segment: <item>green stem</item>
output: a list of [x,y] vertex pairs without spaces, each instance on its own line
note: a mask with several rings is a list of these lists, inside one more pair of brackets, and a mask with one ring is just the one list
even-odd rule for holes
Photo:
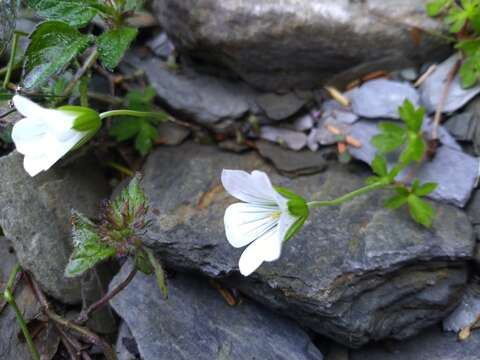
[[17,264],[12,271],[9,277],[6,287],[4,291],[4,298],[14,310],[17,320],[25,338],[28,346],[32,354],[32,357],[36,360],[40,360],[40,355],[34,343],[22,314],[22,313],[17,304],[14,297],[13,292],[14,283],[18,273],[22,270],[19,264]]
[[333,200],[319,201],[314,201],[307,203],[309,208],[315,208],[327,206],[335,206],[339,205],[356,197],[362,195],[371,191],[385,188],[390,185],[383,183],[375,183],[361,188],[354,191],[346,194],[338,198]]
[[20,33],[15,32],[13,36],[13,40],[12,45],[9,62],[8,63],[6,75],[3,84],[3,88],[6,89],[10,80],[13,70],[15,66],[15,61],[16,53],[18,45],[18,41],[21,35]]
[[100,117],[102,120],[109,117],[120,116],[146,117],[152,117],[157,119],[161,121],[165,121],[169,119],[168,118],[164,113],[156,112],[146,112],[130,110],[122,109],[124,110],[113,110],[105,112],[100,114]]

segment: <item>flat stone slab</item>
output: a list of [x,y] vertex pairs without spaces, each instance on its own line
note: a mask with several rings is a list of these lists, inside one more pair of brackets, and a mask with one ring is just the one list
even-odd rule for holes
[[[196,359],[200,360],[223,359],[306,360],[322,360],[323,356],[303,330],[293,322],[276,315],[264,308],[246,300],[234,307],[228,305],[221,295],[207,280],[178,274],[168,281],[169,299],[164,299],[154,277],[138,273],[128,287],[111,301],[112,306],[127,324],[137,343],[141,357],[145,360],[156,360],[160,357],[167,359]],[[126,264],[112,282],[112,287],[126,277],[130,269],[130,264]]]
[[403,338],[414,335],[420,329],[438,322],[450,312],[460,299],[466,280],[466,262],[472,258],[475,242],[472,227],[465,213],[452,206],[436,204],[437,217],[431,230],[426,230],[412,221],[404,208],[393,212],[383,209],[384,196],[380,193],[365,195],[341,206],[316,210],[301,232],[284,247],[282,257],[276,262],[263,264],[252,276],[246,278],[239,276],[237,263],[242,250],[231,247],[226,240],[223,224],[224,210],[235,200],[224,192],[219,180],[222,169],[263,170],[270,174],[274,184],[285,187],[311,200],[331,199],[360,187],[371,174],[362,167],[353,165],[346,167],[332,165],[324,173],[292,179],[280,176],[256,154],[239,155],[222,152],[214,147],[186,143],[174,149],[162,148],[151,154],[145,166],[143,184],[153,207],[159,210],[159,215],[152,218],[153,225],[147,235],[146,241],[170,267],[182,270],[199,271],[208,276],[221,278],[267,306],[282,312],[318,332],[350,346],[359,346],[371,340],[386,338]]

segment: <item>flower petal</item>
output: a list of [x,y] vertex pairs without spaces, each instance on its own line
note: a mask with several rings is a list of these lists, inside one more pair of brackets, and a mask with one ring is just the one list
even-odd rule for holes
[[263,236],[248,246],[241,256],[239,262],[239,268],[242,275],[248,276],[252,273],[265,261],[275,261],[280,257],[281,251],[282,241],[280,241],[278,234],[278,228],[274,228]]
[[[274,207],[254,204],[242,203],[237,203],[229,206],[225,213],[224,220],[226,235],[227,239],[231,245],[237,248],[245,246],[261,237],[278,224],[278,216],[280,216],[279,207]],[[277,212],[277,217],[274,216]]]
[[[25,118],[16,123],[13,127],[12,132],[12,139],[16,146],[18,151],[23,154],[27,153],[32,148],[32,144],[36,145],[41,142],[46,133],[48,129],[45,125],[44,122],[38,119],[29,118]],[[34,150],[39,150],[37,149],[34,146]]]
[[238,170],[228,170],[224,169],[221,176],[221,180],[224,187],[227,192],[238,199],[250,203],[268,205],[272,205],[276,204],[276,196],[279,195],[274,189],[268,177],[264,172],[258,171],[254,171],[250,174],[244,171]]
[[12,100],[17,110],[24,116],[30,118],[38,118],[39,114],[45,109],[39,105],[25,97],[19,95],[15,95]]
[[47,159],[45,155],[43,155],[39,157],[27,156],[24,157],[24,163],[23,161],[25,171],[32,177],[36,176],[39,173],[44,170],[45,166],[44,166]]
[[283,212],[279,220],[279,237],[283,243],[284,240],[288,231],[292,226],[298,219],[298,217],[295,217],[290,214],[287,209],[287,211]]

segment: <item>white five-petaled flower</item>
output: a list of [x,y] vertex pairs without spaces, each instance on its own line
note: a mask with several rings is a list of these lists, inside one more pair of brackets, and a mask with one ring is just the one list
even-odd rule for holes
[[101,121],[97,112],[89,108],[74,106],[64,106],[57,109],[46,109],[22,96],[17,95],[13,97],[13,102],[16,108],[25,118],[15,124],[12,131],[12,138],[18,151],[24,155],[24,167],[30,176],[34,176],[43,171],[47,170],[71,150],[89,140],[101,126]]
[[230,205],[225,212],[224,221],[227,240],[233,246],[237,248],[248,246],[241,255],[239,262],[240,271],[242,275],[247,276],[254,272],[264,261],[270,262],[280,258],[283,242],[289,240],[302,226],[308,216],[308,206],[302,198],[285,189],[273,186],[265,173],[260,171],[254,171],[250,174],[244,171],[234,170],[223,170],[221,178],[223,186],[228,193],[243,202]]

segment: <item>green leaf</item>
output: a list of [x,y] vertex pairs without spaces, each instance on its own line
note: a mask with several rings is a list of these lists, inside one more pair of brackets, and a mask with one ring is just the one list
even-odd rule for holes
[[388,175],[387,163],[384,156],[377,154],[375,158],[372,163],[371,167],[375,174],[381,177],[384,177]]
[[420,162],[423,158],[426,148],[426,144],[421,135],[415,134],[410,133],[406,148],[405,149],[400,156],[399,161],[403,164],[407,165],[413,161]]
[[458,49],[464,52],[467,56],[471,56],[475,54],[480,48],[480,40],[476,39],[469,39],[467,40],[461,40],[454,46]]
[[365,181],[366,185],[370,185],[375,184],[380,182],[384,179],[383,177],[374,176],[367,178],[366,183]]
[[414,192],[414,194],[420,197],[425,196],[435,191],[438,186],[438,184],[436,183],[427,183],[420,185],[418,184],[413,192]]
[[406,123],[408,130],[415,132],[419,132],[421,128],[424,119],[425,113],[425,108],[421,107],[416,110],[413,104],[407,99],[406,99],[403,104],[399,109],[399,113],[401,118]]
[[399,208],[405,204],[407,203],[408,197],[403,195],[396,195],[386,200],[385,205],[384,203],[385,208],[391,209],[395,209]]
[[480,76],[480,56],[476,55],[468,58],[464,61],[459,71],[460,79],[461,77],[462,86],[465,88],[470,88],[476,84]]
[[116,249],[110,245],[102,243],[101,238],[94,223],[80,213],[75,212],[72,214],[73,232],[73,241],[74,249],[65,271],[65,277],[75,277],[94,267],[96,264],[109,258],[116,254]]
[[28,0],[27,1],[28,6],[35,10],[39,16],[48,20],[57,20],[65,22],[74,27],[81,27],[87,25],[100,11],[107,12],[109,8],[100,4],[94,0]]
[[463,9],[457,8],[453,8],[445,18],[445,21],[450,27],[449,31],[453,33],[457,33],[461,31],[465,25],[468,17],[468,15]]
[[149,260],[154,269],[157,282],[158,285],[163,294],[164,298],[168,298],[168,288],[166,284],[166,276],[162,266],[160,262],[154,254],[150,249],[144,249],[147,254]]
[[142,156],[147,155],[153,147],[155,141],[159,135],[157,129],[148,122],[144,121],[139,123],[140,127],[139,131],[138,131],[135,143],[135,147]]
[[[114,120],[113,124],[109,132],[110,136],[112,136],[118,141],[124,141],[130,139],[135,138],[135,148],[143,157],[153,148],[154,142],[158,137],[158,132],[155,126],[158,124],[159,119],[155,118],[146,118],[122,117]],[[142,92],[135,90],[130,91],[126,96],[128,103],[128,108],[132,110],[141,111],[151,111],[152,107],[152,102],[156,94],[155,89],[148,87]]]
[[408,202],[410,214],[415,221],[420,224],[426,227],[431,227],[435,214],[433,207],[428,203],[421,199],[417,196],[411,193],[408,197]]
[[395,124],[391,123],[380,123],[379,126],[381,133],[373,137],[371,141],[373,145],[377,148],[379,152],[385,154],[393,151],[403,145],[406,139],[406,135],[407,133],[405,129]]
[[[121,191],[120,195],[116,197],[111,206],[112,210],[113,219],[117,225],[122,227],[127,226],[131,226],[136,219],[143,217],[147,211],[148,207],[148,202],[145,194],[140,184],[140,174],[136,174],[125,188]],[[127,220],[125,225],[123,219]]]
[[25,54],[24,72],[25,74],[23,83],[25,88],[35,88],[44,83],[52,76],[59,73],[68,66],[70,62],[87,48],[91,41],[91,37],[80,33],[79,31],[65,23],[56,21],[49,21],[39,25],[32,34],[30,43]]
[[438,16],[442,10],[451,5],[452,1],[453,0],[435,0],[428,3],[427,2],[426,8],[427,14],[432,17]]
[[148,275],[152,274],[155,270],[150,260],[149,259],[148,254],[142,249],[140,249],[136,252],[134,262],[135,263],[135,267],[141,272],[147,275]]
[[99,55],[100,53],[100,59],[104,67],[112,71],[117,67],[131,43],[137,37],[138,31],[136,28],[128,27],[124,27],[103,33],[97,40]]

